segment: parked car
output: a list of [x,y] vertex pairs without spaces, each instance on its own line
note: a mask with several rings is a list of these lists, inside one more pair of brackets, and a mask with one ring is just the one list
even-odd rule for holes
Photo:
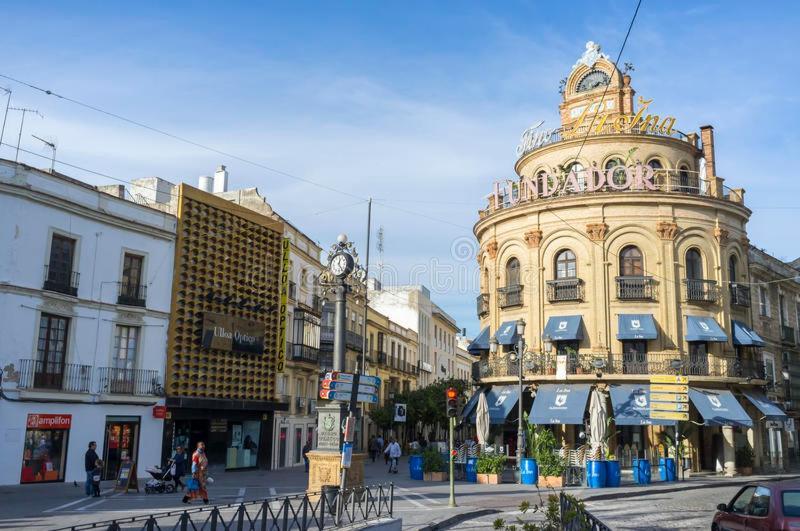
[[712,523],[712,531],[745,530],[800,530],[800,482],[796,481],[754,483],[743,486],[728,504],[719,504]]

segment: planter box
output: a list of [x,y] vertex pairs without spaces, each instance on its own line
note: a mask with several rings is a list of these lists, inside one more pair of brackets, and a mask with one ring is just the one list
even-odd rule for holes
[[502,483],[502,475],[498,474],[477,474],[477,482],[480,484],[498,484]]
[[564,480],[562,476],[538,476],[538,486],[546,488],[563,488]]
[[738,470],[739,474],[744,476],[748,476],[752,475],[753,471],[753,467],[739,467]]
[[439,482],[447,480],[447,472],[425,472],[424,475],[424,481],[435,481]]

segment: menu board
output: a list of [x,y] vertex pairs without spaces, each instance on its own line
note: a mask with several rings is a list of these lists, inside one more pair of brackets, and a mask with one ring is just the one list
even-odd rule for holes
[[114,490],[126,492],[131,489],[135,489],[139,493],[138,483],[136,473],[136,466],[135,461],[123,461],[120,466],[115,484]]

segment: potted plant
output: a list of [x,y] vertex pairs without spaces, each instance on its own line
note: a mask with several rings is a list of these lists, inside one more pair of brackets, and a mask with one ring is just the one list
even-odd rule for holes
[[543,426],[535,425],[528,423],[528,453],[535,461],[538,468],[538,485],[547,487],[558,488],[563,486],[563,477],[565,466],[563,458],[556,453],[557,443],[554,434],[548,429]]
[[478,458],[476,466],[477,474],[477,482],[480,484],[498,484],[502,483],[502,476],[505,466],[506,460],[506,456],[501,454],[483,453]]
[[437,448],[433,446],[429,446],[422,452],[424,479],[426,481],[444,481],[447,479],[446,474],[444,471],[444,461]]
[[736,450],[735,455],[736,466],[739,473],[743,475],[751,475],[753,471],[754,455],[753,448],[748,444],[746,444]]
[[555,359],[551,357],[546,362],[547,370],[547,374],[550,375],[555,375],[556,373],[556,361]]

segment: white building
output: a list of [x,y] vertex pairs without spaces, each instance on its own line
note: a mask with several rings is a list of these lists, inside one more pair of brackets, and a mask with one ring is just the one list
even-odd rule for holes
[[462,335],[457,336],[455,356],[456,365],[455,378],[471,382],[472,378],[472,365],[475,360],[471,354],[466,349],[469,343]]
[[160,462],[162,441],[162,407],[164,363],[172,281],[176,219],[170,215],[124,199],[122,186],[104,187],[105,191],[57,173],[51,173],[0,159],[0,288],[2,392],[0,396],[0,429],[4,448],[0,456],[0,485],[39,482],[85,480],[84,454],[90,441],[97,441],[97,454],[105,461],[104,478],[115,478],[121,462],[132,459],[140,470]]

